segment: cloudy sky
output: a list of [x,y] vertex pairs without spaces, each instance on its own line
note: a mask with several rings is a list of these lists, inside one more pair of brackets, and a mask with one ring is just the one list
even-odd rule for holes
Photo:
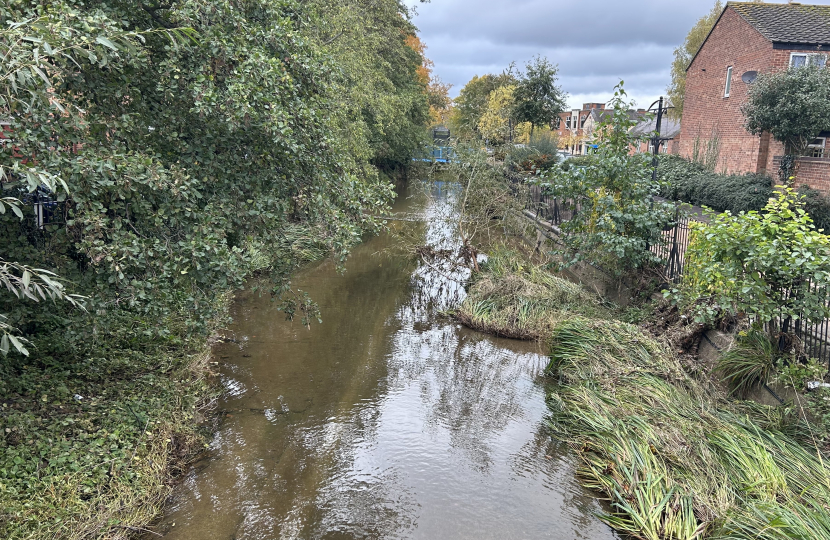
[[[622,79],[629,94],[642,107],[646,107],[664,93],[670,79],[669,72],[674,50],[683,40],[694,23],[712,8],[714,0],[434,0],[428,3],[408,0],[409,5],[415,5],[418,13],[414,20],[427,47],[427,55],[435,62],[435,73],[454,86],[451,93],[454,97],[472,76],[500,72],[513,60],[520,66],[539,53],[560,66],[560,84],[569,95],[569,104],[575,108],[586,102],[606,102],[615,84]],[[804,0],[804,3],[829,4],[830,0]]]

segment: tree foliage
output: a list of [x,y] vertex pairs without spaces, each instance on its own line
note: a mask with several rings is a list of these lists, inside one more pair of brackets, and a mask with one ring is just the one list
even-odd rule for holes
[[514,84],[497,88],[490,93],[486,108],[483,112],[478,123],[478,132],[484,140],[493,145],[500,145],[506,143],[511,137],[515,123],[513,115],[514,94],[516,89]]
[[566,94],[557,84],[558,67],[552,64],[545,58],[538,56],[526,64],[524,73],[519,76],[513,96],[514,102],[514,115],[517,121],[531,123],[531,139],[535,127],[542,126],[550,126],[553,121],[566,107]]
[[775,139],[783,143],[790,154],[803,155],[809,145],[821,132],[830,128],[830,71],[823,67],[811,66],[794,67],[784,71],[760,74],[750,88],[748,101],[742,109],[746,119],[746,127],[749,132],[758,135],[766,131],[772,134]]
[[456,135],[463,140],[479,136],[479,122],[487,109],[491,92],[498,88],[515,84],[516,80],[511,68],[499,75],[488,74],[483,76],[474,76],[460,91],[459,95],[454,101],[454,105],[450,120],[451,127]]
[[649,248],[662,242],[661,231],[670,222],[673,208],[670,204],[654,201],[653,196],[659,192],[659,185],[653,181],[651,159],[647,154],[629,154],[630,142],[628,132],[635,122],[627,112],[631,104],[626,101],[626,94],[621,83],[615,89],[614,97],[609,103],[614,112],[604,119],[597,131],[598,150],[583,167],[571,167],[566,171],[556,165],[545,174],[541,184],[546,193],[570,204],[578,209],[573,218],[562,224],[564,247],[558,251],[567,266],[585,260],[598,264],[619,275],[661,261]]
[[[312,245],[341,259],[365,231],[379,228],[380,222],[372,217],[389,199],[391,187],[380,181],[372,166],[401,167],[420,146],[427,115],[426,91],[416,73],[422,57],[405,42],[414,30],[401,3],[390,0],[359,9],[334,2],[306,7],[291,1],[246,3],[241,10],[230,4],[191,0],[151,9],[130,0],[87,5],[61,2],[37,5],[16,1],[3,10],[4,77],[1,93],[12,136],[0,151],[5,192],[27,197],[43,184],[60,211],[46,227],[47,245],[41,250],[13,232],[18,225],[10,217],[1,222],[7,258],[67,272],[94,303],[165,313],[188,305],[196,311],[209,310],[212,289],[238,286],[248,274],[253,255],[265,256],[276,282],[284,288],[290,271],[303,259],[302,245]],[[367,19],[375,21],[371,44],[362,29]]]
[[724,8],[721,0],[716,0],[711,11],[699,19],[688,33],[682,45],[674,49],[674,58],[671,65],[671,82],[667,89],[668,97],[675,109],[670,110],[671,114],[679,118],[682,114],[685,95],[686,71],[695,56],[719,17]]
[[332,60],[333,74],[327,98],[332,105],[327,111],[346,157],[356,156],[358,163],[365,162],[388,171],[403,169],[425,142],[424,125],[429,122],[428,86],[430,82],[430,62],[424,55],[425,47],[415,33],[408,8],[398,0],[360,1],[311,0],[304,5],[314,16],[306,29],[314,48]]
[[714,216],[711,224],[695,223],[686,259],[683,287],[674,293],[683,302],[697,305],[698,318],[703,321],[720,312],[735,314],[743,313],[764,323],[779,317],[820,321],[830,316],[826,301],[830,286],[830,239],[816,230],[797,195],[792,189],[786,188],[770,200],[762,212],[751,211],[734,215],[728,212]]

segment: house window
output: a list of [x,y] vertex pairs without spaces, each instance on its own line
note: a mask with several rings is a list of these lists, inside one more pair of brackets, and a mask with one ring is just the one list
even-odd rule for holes
[[821,138],[814,139],[807,149],[807,156],[821,158],[825,157],[826,138],[820,137]]
[[827,61],[827,57],[825,54],[815,53],[791,53],[790,63],[790,67],[801,67],[809,65],[811,66],[824,67]]
[[587,115],[583,115],[581,118],[580,127],[584,127],[587,117]]
[[561,125],[561,117],[556,117],[555,122],[555,128],[553,129],[559,129]]
[[724,96],[725,97],[729,97],[730,95],[731,87],[731,83],[733,67],[731,66],[727,68],[725,89]]
[[571,116],[567,116],[569,117],[566,117],[566,128],[570,128],[571,126]]

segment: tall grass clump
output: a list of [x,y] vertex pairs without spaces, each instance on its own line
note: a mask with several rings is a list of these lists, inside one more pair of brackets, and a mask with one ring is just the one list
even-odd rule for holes
[[603,494],[612,509],[602,518],[618,531],[644,540],[690,540],[696,538],[770,539],[787,538],[830,539],[830,465],[816,447],[806,447],[768,422],[769,411],[758,405],[744,406],[687,375],[671,352],[632,325],[614,321],[600,321],[576,317],[559,323],[550,336],[551,361],[549,369],[559,383],[549,400],[552,428],[572,442],[582,460],[578,473],[583,484]]
[[539,339],[548,335],[559,322],[575,313],[598,317],[608,314],[597,297],[576,284],[555,275],[534,264],[516,252],[504,247],[498,247],[490,254],[486,263],[481,265],[481,271],[473,275],[467,296],[455,313],[459,321],[472,328],[501,336],[522,339]]
[[776,348],[762,327],[753,326],[749,329],[740,333],[732,347],[721,355],[715,369],[729,385],[736,396],[744,397],[755,386],[766,383],[775,371]]

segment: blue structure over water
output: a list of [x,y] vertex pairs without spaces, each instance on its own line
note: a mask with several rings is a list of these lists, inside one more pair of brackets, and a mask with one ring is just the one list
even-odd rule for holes
[[433,144],[424,149],[426,156],[421,158],[415,158],[414,161],[423,161],[435,163],[449,163],[454,156],[454,150],[449,144],[450,134],[450,130],[443,126],[439,126],[432,129]]

